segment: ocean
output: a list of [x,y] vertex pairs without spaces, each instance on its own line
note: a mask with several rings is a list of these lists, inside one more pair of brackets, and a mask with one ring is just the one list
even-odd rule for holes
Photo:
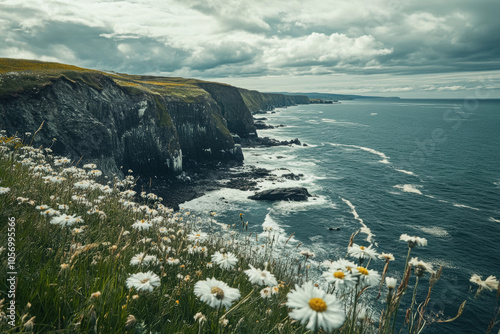
[[[249,224],[249,230],[264,236],[271,232],[285,240],[294,233],[287,247],[298,252],[306,249],[315,252],[314,263],[345,256],[351,234],[361,228],[354,242],[367,246],[371,244],[380,252],[393,253],[396,258],[391,264],[388,275],[401,279],[408,245],[398,239],[404,233],[426,238],[429,246],[414,248],[412,255],[432,264],[436,270],[443,265],[443,274],[433,293],[428,309],[437,319],[445,320],[454,317],[461,302],[468,300],[464,312],[455,322],[430,324],[423,333],[484,333],[494,315],[496,303],[494,293],[486,292],[474,299],[476,287],[469,280],[472,274],[478,274],[484,279],[490,275],[500,276],[500,100],[371,99],[348,101],[332,104],[301,105],[280,109],[261,115],[267,124],[284,126],[258,132],[259,136],[287,140],[297,138],[308,146],[287,146],[244,149],[245,165],[241,169],[251,165],[268,169],[278,176],[289,173],[302,174],[299,180],[280,179],[273,181],[259,180],[261,189],[295,186],[306,187],[313,196],[306,202],[260,202],[247,199],[253,192],[222,188],[179,206],[192,210],[216,212],[218,222],[229,224],[237,222],[240,212]],[[424,301],[427,291],[423,283],[416,301]],[[382,260],[369,266],[382,272]],[[330,227],[340,229],[331,232]]]

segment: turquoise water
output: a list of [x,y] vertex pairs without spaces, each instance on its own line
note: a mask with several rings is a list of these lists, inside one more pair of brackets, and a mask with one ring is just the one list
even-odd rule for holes
[[[283,124],[287,127],[259,131],[259,135],[283,139],[298,138],[309,146],[278,147],[244,150],[246,164],[272,169],[276,175],[292,172],[305,174],[300,181],[281,180],[260,182],[262,189],[286,186],[305,186],[316,196],[305,203],[270,203],[247,200],[248,192],[224,189],[185,204],[187,208],[218,211],[219,221],[229,223],[236,220],[240,211],[249,222],[251,231],[262,232],[264,226],[270,226],[285,238],[294,232],[293,245],[314,251],[318,262],[345,256],[349,238],[355,230],[362,228],[355,241],[364,245],[374,244],[379,252],[389,252],[397,256],[389,274],[401,280],[407,245],[398,239],[402,232],[428,239],[428,247],[416,248],[412,255],[433,264],[436,269],[442,264],[444,270],[428,309],[445,319],[453,317],[462,301],[468,299],[464,314],[455,323],[430,325],[426,333],[484,333],[493,315],[496,301],[492,293],[484,293],[481,298],[473,299],[475,289],[468,280],[474,272],[485,278],[490,275],[500,276],[500,100],[365,100],[329,105],[298,105],[265,115],[268,124]],[[423,288],[417,299],[423,301],[426,292]],[[378,262],[371,268],[382,270],[383,264]],[[329,231],[327,227],[339,227],[340,231]]]

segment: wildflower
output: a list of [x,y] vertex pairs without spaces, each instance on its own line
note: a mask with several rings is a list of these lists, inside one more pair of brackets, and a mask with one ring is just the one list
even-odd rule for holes
[[52,219],[50,222],[51,224],[60,225],[63,227],[72,225],[79,221],[84,221],[80,219],[82,218],[80,217],[76,217],[76,215],[72,215],[72,216],[64,214],[53,218]]
[[290,317],[301,322],[302,326],[307,323],[306,328],[310,330],[315,330],[321,327],[326,331],[330,331],[341,327],[346,319],[340,303],[333,294],[328,294],[315,286],[311,281],[305,283],[302,287],[295,285],[295,289],[288,293],[286,305],[293,309],[289,314]]
[[92,184],[92,182],[88,180],[84,180],[74,183],[74,187],[80,189],[85,189],[89,188]]
[[414,258],[410,259],[409,264],[413,266],[415,271],[415,274],[419,277],[421,277],[427,272],[433,273],[434,271],[431,264],[425,262],[421,260],[418,260],[418,256]]
[[340,270],[346,272],[352,273],[352,269],[355,269],[357,265],[351,261],[344,259],[340,259],[336,261],[333,261],[330,265],[329,263],[330,270]]
[[204,241],[208,238],[208,234],[203,232],[197,231],[199,232],[193,232],[187,236],[187,238],[189,241],[198,242],[202,242]]
[[144,253],[140,253],[131,258],[130,265],[134,265],[132,266],[143,264],[157,264],[158,262],[158,260],[156,256],[154,255],[147,255]]
[[360,275],[361,282],[366,286],[375,286],[379,284],[381,278],[377,271],[373,270],[369,270],[363,267],[360,266],[356,268]]
[[480,276],[476,274],[475,274],[470,278],[470,282],[474,283],[479,285],[478,292],[483,288],[485,288],[490,291],[497,290],[499,287],[499,282],[496,278],[495,276],[489,276],[486,280],[482,281]]
[[142,272],[131,275],[126,281],[126,285],[128,289],[134,288],[139,291],[147,291],[152,292],[154,288],[160,286],[160,277],[151,271],[145,272],[147,273]]
[[260,294],[263,299],[270,298],[272,293],[271,292],[271,288],[268,287],[263,289],[260,292]]
[[39,213],[43,216],[49,216],[60,215],[60,212],[51,208],[48,209],[44,211],[42,211]]
[[0,187],[0,194],[5,194],[11,190],[10,188],[6,187]]
[[94,177],[98,177],[102,175],[102,172],[99,170],[92,170],[88,172],[89,175]]
[[249,277],[249,281],[254,284],[256,284],[266,286],[266,285],[271,286],[275,286],[278,284],[275,278],[275,276],[268,271],[266,270],[261,270],[257,268],[255,268],[251,265],[249,265],[251,269],[245,270],[245,274]]
[[230,252],[225,253],[221,253],[218,251],[211,256],[211,260],[215,262],[223,269],[231,269],[235,266],[238,261],[238,260],[234,254]]
[[61,270],[65,270],[65,269],[69,268],[69,264],[64,263],[60,265],[61,269]]
[[159,232],[163,234],[164,234],[168,233],[168,229],[164,227],[160,227],[162,228],[159,228]]
[[386,282],[386,286],[390,289],[394,289],[395,288],[397,284],[397,280],[396,278],[386,277],[385,282]]
[[372,249],[372,245],[368,246],[370,247],[360,246],[354,243],[353,245],[348,247],[348,254],[353,257],[356,258],[361,259],[370,258],[375,260],[377,255],[376,250]]
[[59,211],[60,210],[68,210],[69,208],[69,206],[68,205],[60,204],[58,206]]
[[179,264],[180,260],[179,259],[171,258],[173,257],[169,257],[166,259],[166,263],[172,265]]
[[200,324],[206,321],[206,317],[200,312],[199,312],[195,314],[194,319],[196,321],[200,323]]
[[233,288],[229,287],[225,282],[219,281],[213,278],[202,281],[198,281],[194,287],[194,292],[196,296],[200,298],[200,300],[206,303],[211,307],[216,308],[220,308],[221,306],[225,306],[226,310],[230,308],[232,302],[240,298],[240,293],[238,289]]
[[50,209],[50,207],[46,205],[41,205],[37,206],[34,208],[40,211],[45,211],[49,209]]
[[91,294],[91,299],[95,299],[101,296],[101,292],[99,291],[96,292]]
[[147,230],[153,225],[147,220],[142,219],[144,220],[139,220],[135,222],[131,227],[139,230]]
[[301,255],[305,256],[307,260],[310,257],[314,257],[315,255],[315,253],[305,250],[303,251],[301,251],[300,254]]
[[134,327],[136,323],[137,320],[136,320],[135,316],[131,315],[128,315],[127,320],[125,324],[125,328],[129,329],[130,328]]
[[384,260],[387,262],[392,261],[394,261],[395,258],[394,258],[393,254],[389,253],[381,253],[378,257],[379,259]]
[[84,232],[84,229],[82,228],[75,228],[72,230],[72,234],[80,234]]
[[350,288],[356,284],[356,278],[350,271],[338,269],[331,269],[328,271],[323,273],[322,276],[329,283],[334,285],[337,291],[344,291]]
[[400,236],[400,240],[403,241],[408,242],[408,244],[409,248],[413,248],[416,246],[427,246],[427,239],[414,236],[410,236],[407,234],[403,234]]
[[96,169],[97,167],[97,165],[92,163],[88,163],[90,164],[86,164],[82,167],[85,169]]

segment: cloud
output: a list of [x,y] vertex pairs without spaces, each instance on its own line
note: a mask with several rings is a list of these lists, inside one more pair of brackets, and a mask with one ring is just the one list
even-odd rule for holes
[[[500,69],[500,25],[496,17],[500,4],[495,0],[487,0],[472,3],[466,0],[456,0],[452,4],[423,0],[418,2],[383,0],[321,1],[278,0],[271,2],[260,0],[251,1],[233,0],[176,0],[165,2],[150,0],[107,1],[93,0],[78,2],[67,0],[5,0],[0,3],[0,56],[31,58],[65,62],[81,66],[132,73],[175,75],[204,78],[263,77],[272,78],[302,76],[328,77],[339,74],[354,76],[361,75],[390,75],[395,78],[425,74],[444,73],[496,71]],[[428,84],[427,91],[456,92],[467,89],[470,85],[465,82]],[[380,87],[380,91],[398,88]],[[444,87],[459,87],[455,91]]]

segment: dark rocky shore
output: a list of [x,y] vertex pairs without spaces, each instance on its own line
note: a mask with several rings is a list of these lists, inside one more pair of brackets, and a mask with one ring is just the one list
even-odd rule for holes
[[[163,204],[176,210],[180,209],[180,204],[202,196],[207,192],[223,188],[229,188],[243,190],[257,191],[261,190],[258,186],[258,180],[266,180],[276,183],[278,188],[283,179],[294,180],[300,180],[304,174],[294,174],[286,168],[281,168],[290,172],[279,177],[271,173],[270,170],[253,166],[245,166],[245,168],[234,168],[240,166],[244,163],[206,164],[192,162],[189,166],[182,174],[176,177],[140,177],[137,183],[136,191],[141,191],[152,192],[163,198]],[[250,139],[246,138],[241,143],[243,147],[263,147],[293,145],[302,145],[299,139],[295,139],[287,141],[279,141],[275,139],[255,137]]]

